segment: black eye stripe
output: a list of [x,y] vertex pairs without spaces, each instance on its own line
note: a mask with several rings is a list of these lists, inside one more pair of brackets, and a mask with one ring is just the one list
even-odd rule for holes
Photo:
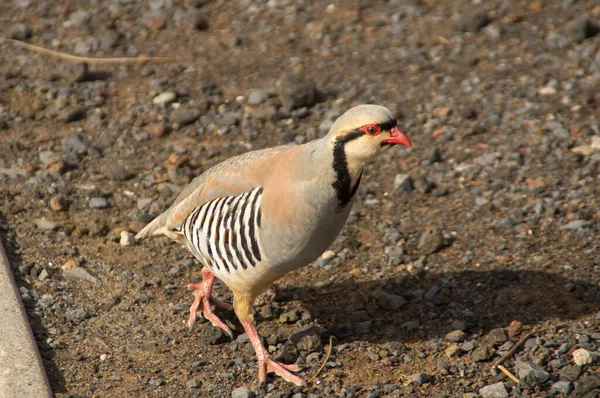
[[393,120],[393,119],[386,122],[380,124],[376,124],[381,128],[382,131],[386,131],[392,129],[392,128],[397,126],[397,124],[396,120]]

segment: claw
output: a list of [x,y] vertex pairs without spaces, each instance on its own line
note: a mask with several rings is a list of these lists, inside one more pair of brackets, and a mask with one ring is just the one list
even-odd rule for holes
[[186,289],[195,291],[195,299],[190,308],[190,315],[188,319],[188,327],[191,332],[197,319],[197,314],[200,308],[202,304],[202,312],[205,318],[211,322],[215,326],[221,328],[233,341],[233,334],[231,330],[212,310],[211,305],[229,310],[234,309],[231,305],[211,297],[212,288],[215,278],[211,271],[203,267],[202,273],[203,281],[199,284],[188,284]]

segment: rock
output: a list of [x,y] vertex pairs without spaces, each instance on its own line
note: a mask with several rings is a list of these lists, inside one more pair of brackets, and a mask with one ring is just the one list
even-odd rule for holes
[[456,344],[452,344],[452,345],[445,349],[445,354],[450,358],[460,356],[463,352],[461,348],[457,345]]
[[401,328],[405,329],[408,331],[417,330],[420,326],[420,321],[417,319],[413,319],[401,325]]
[[160,386],[164,384],[164,382],[162,379],[158,378],[152,378],[147,382],[151,385],[156,387]]
[[39,274],[38,277],[39,280],[43,282],[45,280],[50,276],[47,270],[47,269],[44,268]]
[[446,340],[453,342],[460,342],[464,340],[466,336],[466,335],[463,331],[459,330],[455,330],[445,335]]
[[85,118],[87,114],[87,110],[84,108],[76,106],[68,106],[60,111],[58,115],[58,120],[67,123],[69,123],[81,120]]
[[176,110],[171,114],[171,120],[176,123],[180,126],[186,126],[195,122],[201,115],[200,111],[196,109],[180,108]]
[[199,334],[201,339],[206,343],[211,345],[215,345],[224,343],[229,341],[229,335],[225,334],[223,330],[218,327],[216,327],[209,323],[205,323],[199,328],[200,330]]
[[569,40],[569,41],[578,43],[583,41],[589,38],[593,37],[600,32],[600,28],[591,22],[589,18],[585,17],[580,17],[565,24],[564,27],[565,33]]
[[369,321],[359,322],[355,324],[355,329],[357,333],[362,334],[368,334],[371,330],[371,328],[373,323],[370,319]]
[[250,105],[257,105],[266,101],[269,97],[270,96],[268,92],[264,90],[256,89],[249,89],[247,95],[247,103]]
[[426,230],[421,236],[418,247],[421,252],[426,255],[432,254],[444,248],[447,244],[440,230],[435,227],[431,227]]
[[135,234],[125,230],[120,232],[120,240],[119,242],[121,246],[133,246],[136,242],[135,238]]
[[97,209],[104,209],[110,207],[110,205],[107,199],[102,197],[95,197],[90,199],[89,204],[90,208]]
[[85,280],[93,283],[97,283],[98,279],[90,274],[87,270],[81,267],[66,268],[68,263],[63,266],[63,276],[70,278],[75,278]]
[[399,309],[407,303],[407,300],[403,296],[387,293],[380,290],[376,290],[373,294],[376,300],[378,306],[384,310],[395,311]]
[[68,206],[68,203],[64,196],[60,195],[55,195],[50,199],[49,204],[50,209],[55,212],[61,212],[66,210]]
[[424,295],[423,297],[429,301],[432,301],[439,292],[440,291],[440,287],[437,285],[433,285]]
[[34,222],[37,227],[38,228],[42,230],[49,231],[55,230],[59,228],[59,224],[49,220],[44,217],[34,220]]
[[521,332],[522,328],[522,322],[521,322],[517,320],[513,320],[509,325],[507,328],[508,334],[509,337],[512,338],[516,336]]
[[245,387],[239,387],[235,389],[234,389],[231,394],[231,398],[254,398],[255,396],[254,392],[252,392],[249,388]]
[[574,363],[579,366],[582,366],[593,363],[593,358],[592,353],[582,348],[580,348],[572,352],[572,354]]
[[574,390],[571,395],[572,397],[591,398],[598,398],[598,391],[600,391],[600,374],[588,374],[583,376],[579,379],[577,384]]
[[574,220],[564,225],[560,228],[563,229],[575,230],[589,226],[591,224],[589,221],[583,220]]
[[503,328],[492,329],[484,338],[484,341],[488,344],[492,346],[497,346],[504,343],[509,340]]
[[173,92],[164,92],[154,97],[152,102],[156,105],[167,105],[175,101],[177,97],[177,95]]
[[431,380],[431,376],[427,374],[423,373],[416,373],[418,374],[413,374],[409,376],[410,380],[414,383],[420,386],[430,381]]
[[471,356],[474,362],[483,362],[488,360],[491,358],[491,354],[489,349],[485,346],[481,346],[476,348],[473,352]]
[[74,324],[78,324],[91,317],[91,314],[83,308],[81,308],[77,309],[69,310],[65,312],[65,316],[66,320]]
[[109,165],[109,177],[115,181],[125,181],[135,177],[135,173],[130,170],[121,164],[117,163],[112,163],[112,165]]
[[62,140],[61,144],[64,150],[68,152],[74,152],[78,154],[83,154],[87,152],[90,146],[89,141],[85,138],[84,138],[79,135],[71,135],[73,136],[66,137]]
[[322,350],[321,333],[321,329],[317,326],[312,325],[310,326],[306,326],[296,330],[290,335],[289,339],[292,343],[297,349],[311,352],[318,351]]
[[556,381],[558,382],[553,383],[550,390],[550,394],[552,395],[561,394],[565,396],[569,394],[572,390],[572,383],[568,381]]
[[193,378],[195,379],[190,379],[185,382],[185,384],[186,388],[191,389],[196,388],[200,388],[202,385],[202,381],[199,379]]
[[394,179],[394,192],[397,193],[404,193],[409,192],[413,190],[413,181],[411,176],[407,174],[397,174]]
[[32,29],[25,25],[21,23],[14,23],[10,28],[8,32],[8,37],[15,40],[25,41],[31,38],[32,34]]
[[560,379],[569,380],[567,381],[575,382],[579,377],[581,373],[581,367],[577,365],[567,365],[560,370],[559,375],[560,375]]
[[527,384],[534,385],[541,384],[545,382],[550,378],[550,374],[542,367],[531,362],[527,361],[523,361],[516,359],[516,370],[520,380]]
[[314,105],[317,101],[317,88],[315,83],[300,72],[290,71],[285,71],[281,76],[279,80],[278,93],[281,102],[284,107],[290,109],[294,109],[306,106],[307,107]]
[[489,24],[490,20],[488,16],[485,12],[469,11],[464,11],[456,15],[456,25],[458,30],[462,32],[477,32],[482,28]]
[[159,30],[165,28],[167,20],[165,13],[161,10],[154,10],[148,12],[143,15],[142,20],[145,25],[150,29],[155,30]]
[[292,311],[287,311],[281,314],[279,318],[279,323],[294,323],[298,321],[299,320],[298,313],[296,310],[290,310]]
[[483,387],[479,390],[479,394],[484,398],[508,398],[509,395],[503,382],[500,382]]
[[467,341],[463,343],[460,348],[465,352],[467,352],[471,351],[475,348],[475,344],[471,341]]

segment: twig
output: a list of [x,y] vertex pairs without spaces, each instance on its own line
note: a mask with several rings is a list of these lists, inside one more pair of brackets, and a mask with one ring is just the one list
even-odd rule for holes
[[47,55],[64,60],[77,63],[96,64],[128,64],[152,62],[169,62],[176,61],[189,60],[192,58],[159,57],[151,57],[147,56],[131,57],[95,58],[71,55],[48,49],[18,40],[0,37],[0,43],[3,42],[12,43],[25,48],[31,51]]
[[332,335],[329,340],[329,347],[325,358],[322,364],[318,370],[308,381],[308,382],[312,382],[315,378],[317,378],[325,366],[330,357],[332,352],[333,342],[334,336]]
[[533,334],[535,333],[535,330],[532,330],[527,333],[510,349],[499,359],[493,364],[492,368],[497,367],[498,367],[506,360],[513,355],[516,350]]
[[507,369],[502,365],[496,365],[496,367],[500,370],[513,381],[518,384],[520,380]]

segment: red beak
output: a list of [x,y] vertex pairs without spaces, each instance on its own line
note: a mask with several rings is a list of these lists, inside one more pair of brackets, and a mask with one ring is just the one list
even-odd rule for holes
[[402,145],[407,147],[411,147],[411,142],[409,138],[402,132],[397,128],[399,127],[394,127],[388,132],[390,133],[390,137],[383,140],[383,142],[385,142],[394,145]]

